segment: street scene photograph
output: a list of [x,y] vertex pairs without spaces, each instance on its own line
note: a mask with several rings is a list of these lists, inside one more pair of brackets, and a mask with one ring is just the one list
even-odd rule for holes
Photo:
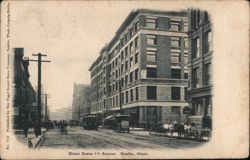
[[8,9],[10,10],[10,31],[11,45],[10,60],[13,67],[13,84],[12,127],[17,141],[30,149],[171,149],[185,149],[199,147],[208,143],[212,137],[213,122],[212,105],[213,76],[212,71],[213,39],[212,17],[208,11],[198,8],[169,8],[165,6],[146,5],[146,6],[129,4],[121,9],[118,3],[103,3],[104,6],[98,6],[91,3],[76,3],[72,2],[58,3],[54,1],[48,1],[44,3],[35,3],[31,6],[28,2],[11,4]]

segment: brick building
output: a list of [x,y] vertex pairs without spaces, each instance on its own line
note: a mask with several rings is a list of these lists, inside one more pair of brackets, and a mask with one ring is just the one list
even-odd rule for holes
[[135,125],[138,126],[148,122],[157,122],[168,123],[174,120],[181,121],[186,121],[186,116],[183,112],[183,108],[189,104],[185,101],[188,82],[188,70],[187,66],[188,60],[188,37],[187,33],[188,27],[188,14],[186,11],[172,12],[142,9],[138,9],[130,13],[119,28],[110,43],[104,46],[96,60],[89,69],[91,73],[91,85],[92,89],[91,96],[91,113],[96,114],[101,114],[105,117],[108,115],[120,112],[121,108],[124,114],[130,114]]
[[23,58],[24,54],[24,49],[22,48],[14,48],[13,47],[12,52],[14,59],[13,70],[14,68],[14,79],[13,83],[14,89],[14,96],[13,103],[14,111],[14,115],[13,120],[14,118],[14,123],[13,127],[16,128],[22,128],[22,126],[25,122],[26,124],[28,120],[35,122],[37,108],[36,107],[37,103],[36,99],[37,95],[29,80],[30,75],[28,70],[29,62],[27,58]]
[[204,121],[202,122],[204,118],[208,119],[207,125],[211,125],[212,105],[212,96],[211,92],[212,86],[212,72],[211,68],[212,56],[213,49],[212,48],[212,37],[210,16],[206,11],[202,11],[197,9],[191,9],[189,12],[189,32],[188,30],[190,49],[189,62],[188,66],[190,71],[190,78],[191,82],[189,86],[188,91],[189,103],[192,109],[192,115],[188,119],[191,123],[195,123],[199,127],[205,126]]
[[90,87],[88,85],[82,84],[78,84],[74,83],[73,99],[72,104],[72,118],[73,120],[77,120],[79,121],[81,117],[82,116],[86,115],[90,113],[90,102],[89,98],[90,90],[89,92]]

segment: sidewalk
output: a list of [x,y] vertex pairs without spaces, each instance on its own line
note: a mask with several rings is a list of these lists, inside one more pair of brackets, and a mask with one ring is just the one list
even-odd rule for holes
[[17,140],[18,140],[23,144],[28,147],[28,140],[31,139],[31,142],[33,147],[30,148],[34,148],[32,149],[38,148],[38,147],[44,139],[44,134],[46,131],[46,129],[42,128],[42,134],[37,137],[35,137],[34,130],[35,129],[29,129],[27,137],[27,139],[24,135],[22,130],[21,129],[17,129],[16,128],[15,133]]

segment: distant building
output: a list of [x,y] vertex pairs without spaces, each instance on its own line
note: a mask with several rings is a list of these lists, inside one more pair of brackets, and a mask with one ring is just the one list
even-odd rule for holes
[[208,13],[204,11],[197,9],[191,9],[189,12],[189,41],[190,45],[189,52],[190,52],[189,59],[190,79],[191,82],[188,89],[189,104],[192,109],[192,115],[188,118],[189,122],[196,124],[196,126],[200,127],[204,127],[205,123],[204,119],[205,117],[207,125],[211,125],[212,111],[212,92],[211,94],[212,86],[212,72],[211,68],[212,64],[212,55],[213,51],[212,42],[212,34],[210,17]]
[[14,98],[13,102],[14,112],[14,128],[22,128],[22,125],[28,121],[29,120],[34,122],[35,121],[37,108],[36,107],[37,103],[36,99],[37,95],[29,80],[30,75],[28,69],[29,63],[28,59],[23,58],[24,54],[24,49],[22,48],[15,48],[11,51],[13,51],[14,61],[14,85],[13,83],[14,89]]
[[70,107],[66,107],[68,108],[62,108],[52,112],[51,110],[50,114],[50,120],[72,120],[72,108]]
[[138,9],[130,13],[119,28],[110,43],[104,46],[95,62],[90,66],[89,70],[91,73],[91,113],[106,117],[108,115],[120,112],[131,115],[134,125],[139,126],[149,122],[157,122],[168,123],[174,121],[186,121],[186,116],[183,112],[183,108],[188,105],[186,99],[186,94],[188,83],[188,70],[187,66],[188,60],[188,37],[187,33],[188,27],[188,13],[185,11],[173,12],[143,9]]
[[81,116],[83,116],[90,113],[90,102],[89,97],[90,87],[88,85],[82,84],[78,84],[74,83],[73,99],[72,106],[72,119],[75,120],[80,120]]

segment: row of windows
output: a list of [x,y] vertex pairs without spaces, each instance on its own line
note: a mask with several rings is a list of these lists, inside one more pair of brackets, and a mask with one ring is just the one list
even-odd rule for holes
[[[182,31],[180,30],[186,31],[188,30],[188,26],[187,24],[185,25],[179,21],[172,20],[171,22],[170,20],[170,29],[174,31]],[[157,17],[146,17],[146,27],[149,28],[156,29],[158,27],[157,24]]]
[[[204,38],[204,52],[205,54],[210,52],[211,50],[212,52],[212,38],[211,31],[209,31],[205,33]],[[193,54],[192,53],[193,57],[194,58],[199,58],[201,56],[200,51],[200,38],[198,37],[194,39],[193,40],[193,50],[192,48]]]
[[[123,50],[125,51],[121,51],[121,55],[119,55],[116,59],[112,61],[111,66],[112,69],[119,66],[119,61],[121,61],[127,59],[128,55],[128,46]],[[148,48],[147,51],[147,62],[156,62],[157,58],[157,53],[156,48]],[[130,57],[130,59],[125,61],[125,70],[129,69],[128,68],[128,60],[129,62],[129,67],[130,67],[138,62],[138,52],[137,52],[134,57]],[[152,45],[156,45],[156,35],[147,35],[147,44]],[[180,61],[180,53],[176,52],[178,53],[173,52],[175,53],[172,53],[171,60],[172,63],[179,63]],[[171,42],[171,46],[178,47],[180,46],[180,37],[172,37]],[[131,42],[129,46],[129,50],[130,54],[132,53],[133,49],[133,42]],[[138,37],[136,37],[134,43],[135,43],[135,47],[138,48]],[[184,58],[185,64],[187,63],[188,59],[189,58],[185,56]],[[121,67],[122,73],[123,71],[123,64]]]
[[[132,25],[132,26],[128,31],[128,32],[124,34],[120,40],[120,42],[111,53],[111,58],[117,54],[120,50],[132,37],[139,29],[139,21],[138,21],[136,22]],[[138,45],[138,43],[134,44],[137,45]]]
[[[139,88],[137,87],[133,89],[131,89],[121,93],[121,101],[122,104],[126,104],[130,102],[133,102],[139,100]],[[157,100],[157,86],[147,86],[147,100]],[[180,95],[181,89],[180,87],[171,87],[171,99],[174,100],[180,100],[181,98],[181,93]],[[113,107],[115,107],[120,106],[119,97],[120,97],[119,95],[112,97],[112,101]]]
[[[147,86],[147,100],[157,100],[157,86]],[[171,87],[171,99],[174,100],[180,100],[181,98],[180,91],[180,87]]]
[[[204,75],[203,84],[206,85],[211,85],[212,81],[211,76],[211,63],[208,63],[204,65]],[[193,88],[197,88],[201,87],[201,85],[199,79],[200,75],[199,74],[199,67],[195,68],[192,71],[192,84]]]
[[191,25],[192,29],[198,28],[198,27],[201,23],[201,22],[205,21],[204,22],[210,21],[208,20],[210,19],[207,11],[193,10],[191,13]]
[[[147,34],[147,45],[157,45],[157,37],[158,36],[149,34],[148,36]],[[181,41],[180,37],[171,37],[171,47],[180,47],[181,45]],[[184,47],[188,47],[188,42],[186,38],[184,40]]]
[[[151,67],[147,67],[147,78],[157,78],[157,68]],[[181,69],[171,69],[171,78],[176,79],[181,79]],[[188,79],[188,73],[184,73],[184,78],[187,79]]]
[[[126,104],[130,102],[134,102],[138,100],[139,100],[139,88],[137,87],[133,89],[131,89],[121,93],[121,102],[122,104]],[[118,95],[117,95],[113,97],[112,100],[112,106],[115,107],[120,106],[120,101],[119,103],[120,98],[119,100],[120,96]]]
[[[111,69],[115,69],[114,68],[119,66],[120,63],[118,62],[120,62],[127,59],[129,54],[129,52],[131,56],[134,50],[134,46],[136,50],[138,47],[138,40],[139,40],[137,36],[133,42],[132,42],[127,46],[125,48],[117,58],[111,62]],[[138,51],[135,56],[135,63],[137,63],[138,59]]]
[[119,90],[119,85],[122,87],[137,80],[138,80],[139,76],[138,71],[138,69],[137,69],[129,74],[125,75],[125,77],[122,77],[120,81],[116,81],[112,86],[112,90],[113,92]]
[[136,52],[135,57],[136,58],[130,57],[130,61],[127,61],[123,64],[121,64],[120,68],[118,68],[112,72],[112,78],[115,79],[119,78],[123,74],[128,71],[128,69],[132,67],[134,65],[138,63],[138,52],[137,54]]

